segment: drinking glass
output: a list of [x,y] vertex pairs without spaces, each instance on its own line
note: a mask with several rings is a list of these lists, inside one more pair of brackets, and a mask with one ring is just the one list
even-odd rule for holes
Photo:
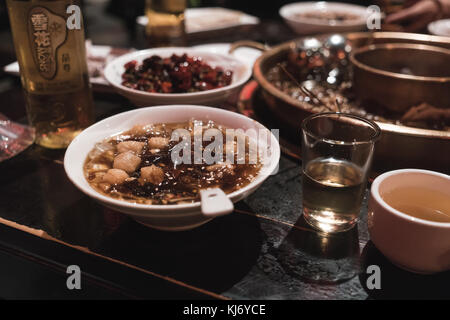
[[185,18],[184,14],[187,4],[187,0],[146,0],[146,15],[148,19],[146,30],[146,35],[149,47],[186,46]]
[[375,142],[380,135],[380,128],[374,122],[354,115],[329,112],[311,115],[302,122],[302,170],[303,174],[302,183],[303,214],[306,221],[313,227],[323,232],[342,232],[350,229],[357,223],[373,155]]

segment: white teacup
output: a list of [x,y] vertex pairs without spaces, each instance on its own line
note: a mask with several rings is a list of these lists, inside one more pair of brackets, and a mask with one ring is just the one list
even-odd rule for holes
[[450,198],[450,176],[440,173],[425,170],[413,169],[404,169],[387,172],[377,177],[372,184],[368,213],[368,226],[371,239],[377,248],[392,262],[403,269],[413,272],[427,274],[450,270],[450,223],[444,222],[435,222],[414,217],[395,209],[384,201],[381,195],[394,189],[402,187],[419,185],[433,191],[444,193]]

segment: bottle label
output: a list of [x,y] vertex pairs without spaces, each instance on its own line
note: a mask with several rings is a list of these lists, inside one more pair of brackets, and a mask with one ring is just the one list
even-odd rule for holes
[[73,93],[90,87],[89,83],[84,34],[84,30],[81,11],[76,0],[40,1],[24,1],[8,0],[7,2],[14,42],[19,62],[22,84],[27,93],[40,95]]
[[64,18],[51,12],[47,9],[42,7],[34,7],[29,11],[28,26],[30,45],[32,49],[34,61],[41,76],[45,79],[50,80],[54,78],[58,67],[57,54],[58,48],[66,41],[67,35],[66,22]]

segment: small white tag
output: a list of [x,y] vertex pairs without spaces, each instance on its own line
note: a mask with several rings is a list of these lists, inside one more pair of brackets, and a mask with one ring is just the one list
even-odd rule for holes
[[234,209],[234,206],[230,199],[227,197],[223,190],[217,188],[214,189],[210,189],[200,190],[201,202],[201,206],[203,215],[210,217],[215,217],[220,216],[231,213]]

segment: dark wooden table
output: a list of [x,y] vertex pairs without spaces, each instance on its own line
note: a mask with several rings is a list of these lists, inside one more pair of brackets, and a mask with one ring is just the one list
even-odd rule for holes
[[[130,218],[101,206],[77,190],[66,177],[62,162],[64,151],[50,151],[34,145],[22,153],[0,164],[0,298],[84,298],[233,299],[357,299],[380,298],[449,298],[450,273],[430,276],[419,276],[400,270],[387,261],[370,242],[366,224],[366,197],[358,226],[349,232],[335,235],[322,235],[311,229],[302,218],[300,162],[282,155],[278,174],[269,178],[254,194],[237,204],[234,212],[190,231],[172,233],[153,230],[139,224]],[[2,75],[0,82],[1,112],[18,121],[25,121],[24,101],[18,79]],[[262,25],[248,33],[246,37],[273,43],[295,37],[280,21],[264,21]],[[95,93],[97,119],[131,109],[130,103],[117,95]],[[66,286],[66,267],[77,264],[82,270],[82,290],[68,290]],[[96,34],[94,44],[122,45],[126,38],[126,30],[116,30],[118,42],[109,36],[101,37],[103,28],[90,27],[90,35]],[[368,265],[378,265],[381,270],[382,289],[372,291],[366,287]],[[14,60],[9,32],[5,31],[0,36],[3,41],[1,60],[3,65]],[[236,35],[226,37],[214,42],[235,40]],[[87,15],[97,15],[92,9]]]

